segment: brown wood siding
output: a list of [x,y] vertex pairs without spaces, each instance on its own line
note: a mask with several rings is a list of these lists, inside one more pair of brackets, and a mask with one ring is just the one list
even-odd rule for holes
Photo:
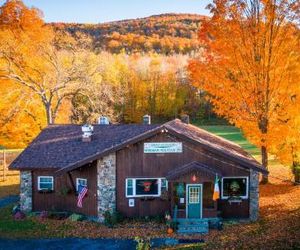
[[[76,178],[82,178],[87,179],[88,183],[88,192],[87,196],[83,199],[83,208],[77,208],[77,196],[74,191],[69,177],[67,174],[54,178],[54,191],[51,193],[40,193],[38,190],[38,176],[53,176],[54,171],[33,171],[33,211],[47,211],[51,210],[64,211],[69,211],[73,212],[80,213],[90,216],[97,216],[97,171],[96,162],[95,162],[89,166],[86,166],[71,172],[72,179],[76,187]],[[71,194],[62,195],[60,191],[65,188],[72,190]]]
[[[171,210],[173,204],[169,201],[164,201],[159,198],[154,198],[150,200],[144,200],[140,198],[135,198],[135,207],[128,207],[128,199],[125,195],[125,178],[150,177],[165,177],[169,171],[176,168],[194,161],[198,161],[207,165],[212,168],[219,169],[223,174],[223,176],[249,176],[249,171],[243,168],[231,161],[211,153],[204,148],[177,138],[166,133],[161,133],[146,140],[127,147],[117,152],[117,210],[129,217],[164,214],[165,211]],[[173,142],[178,141],[183,143],[183,153],[155,154],[144,154],[143,149],[143,142]],[[249,214],[249,203],[247,199],[241,206],[232,207],[225,201],[219,202],[219,207],[222,211],[220,212],[226,217],[230,217],[230,213],[234,213],[236,217],[243,217]],[[196,183],[201,183],[205,181],[212,180],[212,177],[208,177],[203,173],[198,173],[198,178]],[[181,179],[191,183],[191,176],[183,176]],[[210,216],[213,212],[207,211],[202,215]]]
[[230,204],[227,200],[219,200],[218,203],[219,210],[221,211],[221,214],[220,214],[222,218],[248,218],[249,216],[249,201],[247,198],[240,203],[234,203]]

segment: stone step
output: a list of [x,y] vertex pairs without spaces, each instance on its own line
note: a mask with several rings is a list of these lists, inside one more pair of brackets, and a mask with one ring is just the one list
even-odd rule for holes
[[181,220],[183,221],[179,221],[177,222],[181,225],[208,225],[208,221],[202,220]]
[[190,223],[206,223],[204,222],[208,223],[209,220],[207,219],[186,219],[180,218],[182,219],[177,219],[177,222],[180,223],[185,223],[183,224]]
[[188,231],[186,230],[195,231],[206,231],[209,229],[206,227],[194,226],[196,227],[178,227],[179,232],[181,230],[183,230]]
[[178,228],[177,233],[182,234],[195,234],[199,233],[203,234],[207,234],[209,230],[208,231],[208,227],[189,227],[187,228]]
[[181,220],[178,225],[178,229],[177,231],[178,233],[187,234],[206,233],[208,233],[209,229],[208,221],[198,220]]

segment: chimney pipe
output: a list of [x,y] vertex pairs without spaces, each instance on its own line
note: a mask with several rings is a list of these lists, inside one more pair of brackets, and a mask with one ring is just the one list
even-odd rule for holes
[[91,125],[86,124],[82,126],[82,133],[83,131],[82,137],[82,141],[85,142],[90,142],[92,138],[91,139],[93,132],[93,126]]
[[143,118],[143,124],[148,125],[152,124],[151,123],[151,116],[149,115],[144,115]]
[[190,122],[190,120],[189,115],[183,114],[185,115],[181,115],[181,121],[184,123],[189,124]]
[[100,116],[98,119],[98,124],[103,125],[109,125],[109,118],[105,116]]

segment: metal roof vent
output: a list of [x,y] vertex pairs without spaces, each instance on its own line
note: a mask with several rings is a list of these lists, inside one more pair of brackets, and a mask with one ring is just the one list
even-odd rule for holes
[[91,138],[93,133],[93,129],[94,129],[92,125],[86,124],[82,126],[82,133],[83,131],[82,137],[82,141],[85,142],[90,142],[91,140]]
[[144,115],[143,118],[143,124],[150,125],[151,123],[151,116],[149,115]]
[[189,115],[185,114],[181,116],[181,120],[183,123],[190,124],[190,120]]
[[109,125],[109,118],[104,116],[102,116],[98,118],[98,124],[105,125]]

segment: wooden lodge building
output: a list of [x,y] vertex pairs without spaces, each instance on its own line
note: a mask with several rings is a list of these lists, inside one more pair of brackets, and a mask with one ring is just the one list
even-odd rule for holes
[[[13,170],[20,170],[21,176],[20,201],[21,209],[25,211],[44,211],[54,210],[80,213],[93,217],[97,217],[99,221],[103,221],[103,215],[105,211],[117,211],[128,217],[137,217],[163,215],[168,211],[177,218],[199,219],[220,218],[247,218],[255,221],[258,217],[259,173],[268,174],[266,170],[250,155],[238,145],[178,119],[163,124],[155,125],[150,123],[121,125],[99,124],[89,127],[82,127],[78,125],[52,125],[43,130],[37,137],[9,167]],[[83,200],[83,208],[77,207],[77,194],[84,185],[89,190]],[[214,184],[217,175],[219,181],[220,197],[217,201],[213,201]],[[146,116],[146,121],[151,119]]]

